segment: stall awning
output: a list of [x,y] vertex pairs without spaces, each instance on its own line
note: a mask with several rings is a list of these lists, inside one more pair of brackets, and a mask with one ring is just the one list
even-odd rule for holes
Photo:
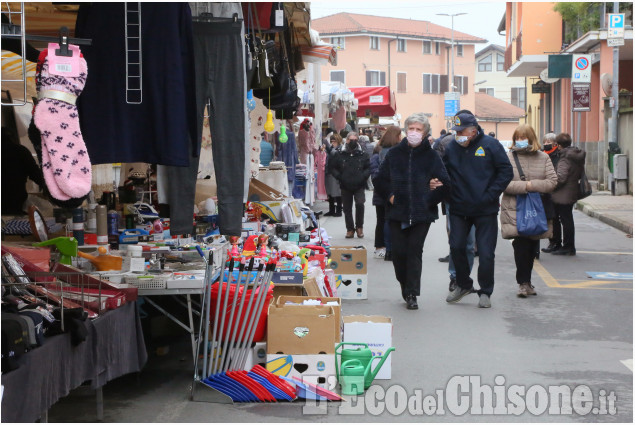
[[394,93],[389,90],[389,87],[383,86],[369,87],[371,86],[365,86],[361,87],[350,87],[349,89],[354,93],[355,97],[358,101],[358,107],[357,116],[381,116],[386,117],[393,116],[396,112],[396,105]]
[[302,46],[301,49],[302,58],[304,62],[326,64],[327,62],[334,66],[338,65],[337,64],[337,60],[336,51],[332,45],[323,45],[319,46],[315,46],[311,47],[306,46]]

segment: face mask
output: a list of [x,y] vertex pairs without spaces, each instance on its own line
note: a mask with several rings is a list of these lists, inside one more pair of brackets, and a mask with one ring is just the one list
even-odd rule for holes
[[423,138],[422,134],[416,131],[408,131],[407,133],[407,137],[408,143],[410,146],[415,147],[421,144]]
[[528,140],[526,139],[522,140],[518,140],[515,142],[515,146],[520,149],[524,149],[528,147]]
[[543,147],[544,151],[549,151],[554,147],[550,144],[545,144]]
[[356,140],[351,139],[348,144],[349,149],[351,150],[355,150],[358,146],[358,141]]
[[468,136],[456,136],[455,139],[456,142],[460,145],[464,147],[466,147],[468,144]]

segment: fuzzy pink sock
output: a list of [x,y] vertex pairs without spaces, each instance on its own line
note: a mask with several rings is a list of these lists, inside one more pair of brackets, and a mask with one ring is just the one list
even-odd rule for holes
[[[78,113],[76,105],[59,99],[69,95],[71,99],[75,98],[80,95],[86,82],[87,68],[86,61],[80,57],[80,67],[81,71],[79,77],[67,77],[56,75],[49,75],[48,57],[42,66],[41,75],[41,85],[39,93],[44,94],[35,107],[34,122],[42,135],[42,170],[51,195],[60,200],[84,197],[91,189],[91,182],[92,176],[90,160],[81,134]],[[51,93],[55,98],[47,98],[46,93]]]

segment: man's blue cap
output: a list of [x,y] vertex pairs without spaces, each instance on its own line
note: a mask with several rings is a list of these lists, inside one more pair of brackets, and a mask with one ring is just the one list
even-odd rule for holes
[[468,127],[474,126],[478,126],[477,120],[476,120],[475,116],[469,113],[465,112],[466,113],[460,113],[453,117],[453,123],[454,125],[451,130],[457,131],[461,131]]

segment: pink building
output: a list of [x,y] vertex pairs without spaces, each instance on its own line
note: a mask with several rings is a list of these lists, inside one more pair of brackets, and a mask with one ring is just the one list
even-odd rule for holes
[[[401,126],[410,114],[424,111],[429,117],[433,135],[437,137],[441,129],[446,128],[444,113],[444,92],[449,91],[449,81],[451,70],[451,29],[430,22],[345,13],[340,13],[311,21],[312,28],[318,31],[325,41],[338,47],[338,66],[327,66],[322,69],[322,80],[341,81],[350,87],[361,86],[390,86],[396,96],[397,114],[401,115]],[[475,111],[474,83],[475,63],[475,44],[487,42],[483,39],[454,30],[454,81],[455,91],[460,92],[460,108]],[[435,17],[438,22],[450,21],[443,17]]]

